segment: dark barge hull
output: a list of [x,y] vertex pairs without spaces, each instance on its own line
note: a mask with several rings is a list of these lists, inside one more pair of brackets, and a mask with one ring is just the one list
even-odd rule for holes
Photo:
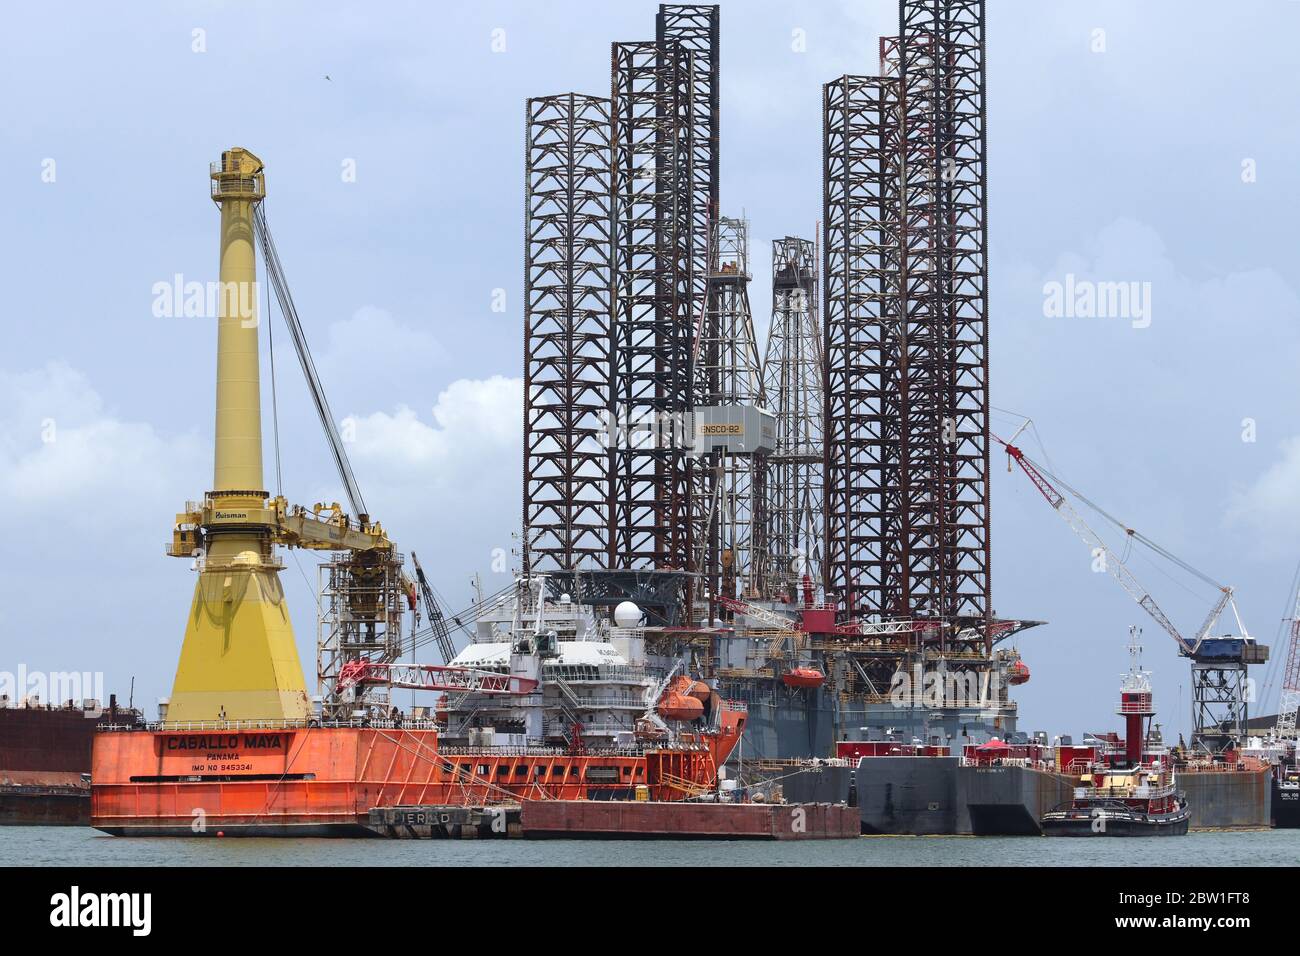
[[782,783],[786,798],[795,802],[847,801],[851,782],[860,811],[863,834],[951,835],[1040,835],[1039,820],[1044,814],[1072,797],[1074,778],[1020,766],[962,766],[958,757],[887,756],[862,758],[856,767],[828,766],[787,777]]
[[64,786],[0,786],[0,826],[84,826],[89,824],[90,814],[90,792],[88,787]]
[[1078,815],[1067,817],[1050,817],[1041,821],[1042,832],[1046,836],[1073,837],[1149,837],[1186,835],[1189,829],[1190,815],[1185,812],[1175,817],[1151,818],[1143,816],[1127,819],[1106,818],[1104,829],[1095,829],[1096,820],[1086,815]]
[[[798,802],[839,802],[848,799],[851,777],[861,811],[863,832],[873,834],[956,835],[1036,835],[1042,833],[1040,821],[1046,813],[1072,798],[1074,777],[1020,766],[963,766],[957,757],[886,756],[861,758],[856,767],[824,766],[783,778],[785,799]],[[1255,771],[1199,773],[1178,773],[1178,785],[1187,795],[1190,829],[1268,829],[1272,805],[1271,775],[1266,768]]]
[[1275,779],[1272,783],[1272,824],[1274,828],[1283,829],[1300,829],[1300,788],[1292,787],[1284,787]]

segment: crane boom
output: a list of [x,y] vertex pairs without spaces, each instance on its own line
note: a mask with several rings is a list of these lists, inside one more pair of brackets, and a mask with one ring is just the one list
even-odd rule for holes
[[429,665],[408,665],[360,660],[349,662],[339,671],[336,690],[342,691],[354,686],[372,684],[419,690],[482,693],[520,696],[533,693],[540,683],[534,679],[470,668]]
[[1295,607],[1291,621],[1289,649],[1283,672],[1283,678],[1278,711],[1278,716],[1275,730],[1278,737],[1295,737],[1297,729],[1297,713],[1300,709],[1300,588],[1298,588],[1295,600]]
[[443,612],[434,594],[416,554],[412,551],[411,556],[421,597],[442,664],[447,665],[455,658],[455,650]]
[[1069,502],[1017,447],[994,436],[997,440],[1050,504],[1074,531],[1096,554],[1100,552],[1106,569],[1135,601],[1177,642],[1182,653],[1189,657],[1194,656],[1208,632],[1224,609],[1232,600],[1233,590],[1229,587],[1221,587],[1221,597],[1192,641],[1184,638],[1150,593],[1139,583],[1124,563],[1082,518]]
[[[457,629],[467,629],[474,625],[481,617],[501,607],[509,601],[518,591],[517,581],[475,603],[468,608],[450,615],[444,615],[444,622],[448,621]],[[425,645],[431,640],[437,639],[437,635],[432,627],[423,629],[412,636],[411,649],[414,650]],[[453,629],[448,627],[449,633]]]
[[786,616],[742,600],[719,595],[717,601],[721,606],[735,613],[739,613],[764,623],[772,627],[793,632],[799,630],[799,623],[795,620]]

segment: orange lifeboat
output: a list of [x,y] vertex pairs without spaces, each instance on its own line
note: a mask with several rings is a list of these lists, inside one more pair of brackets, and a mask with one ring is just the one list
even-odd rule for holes
[[708,685],[701,681],[693,681],[690,686],[687,692],[689,696],[698,700],[703,704],[708,702],[712,695],[713,691]]
[[1008,682],[1012,685],[1021,685],[1029,681],[1030,677],[1030,670],[1026,664],[1020,660],[1015,660],[1009,668]]
[[657,705],[657,711],[663,719],[678,721],[690,721],[703,717],[704,707],[703,703],[694,697],[673,688],[666,692]]
[[435,722],[440,725],[444,725],[448,723],[448,705],[445,697],[440,697],[435,705],[434,718]]
[[810,667],[795,667],[784,674],[781,679],[787,687],[796,688],[818,688],[825,682],[825,676],[820,670]]

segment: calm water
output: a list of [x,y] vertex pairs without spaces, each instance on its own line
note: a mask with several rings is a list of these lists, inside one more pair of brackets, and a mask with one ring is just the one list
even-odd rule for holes
[[114,838],[88,828],[0,827],[0,864],[89,866],[108,865],[252,865],[256,866],[323,865],[451,866],[458,865],[571,865],[866,866],[1051,866],[1132,865],[1135,846],[1140,846],[1143,866],[1223,865],[1228,866],[1295,866],[1300,860],[1300,830],[1194,833],[1182,838],[1122,839],[1089,839],[930,837],[865,837],[854,840],[793,843],[630,841],[450,841]]

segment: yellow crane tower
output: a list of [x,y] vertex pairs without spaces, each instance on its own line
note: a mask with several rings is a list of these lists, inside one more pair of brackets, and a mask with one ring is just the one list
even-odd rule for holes
[[292,508],[282,496],[271,497],[263,486],[259,355],[255,250],[259,221],[257,208],[265,196],[264,164],[249,150],[233,146],[211,170],[211,196],[220,208],[220,294],[213,487],[200,503],[192,503],[176,519],[169,555],[195,559],[199,574],[166,719],[168,723],[239,721],[270,722],[306,720],[313,714],[279,573],[283,566],[275,552],[276,545],[365,553],[358,567],[401,563],[383,528],[363,514],[354,522],[339,505]]

